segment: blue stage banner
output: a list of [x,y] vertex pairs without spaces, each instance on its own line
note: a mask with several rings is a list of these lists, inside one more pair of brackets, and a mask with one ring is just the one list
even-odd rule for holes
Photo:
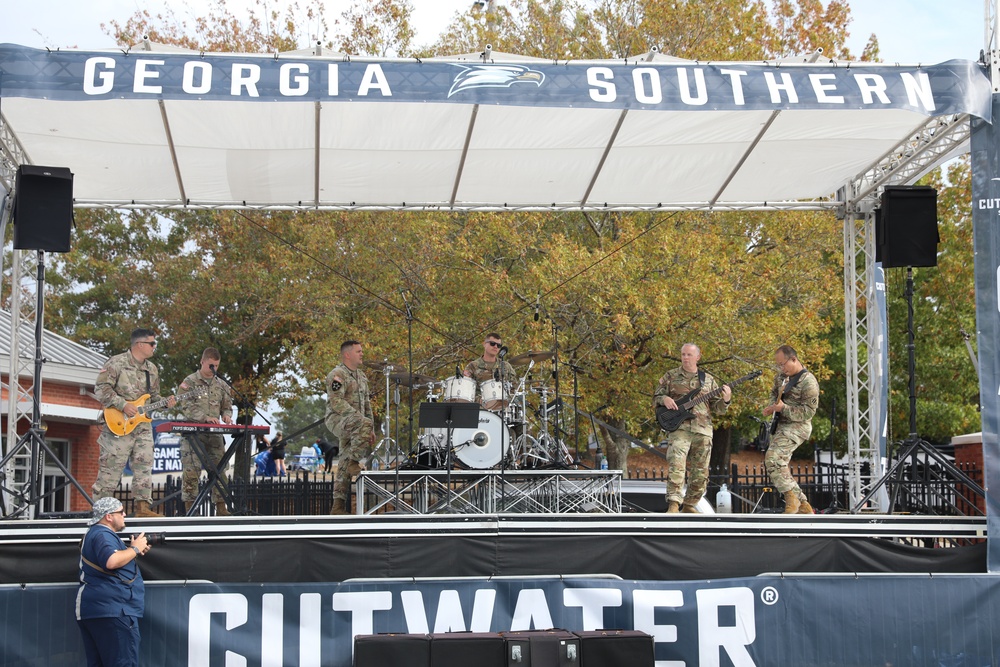
[[616,60],[555,64],[543,62],[518,63],[417,61],[379,61],[290,56],[156,53],[143,51],[119,52],[47,51],[7,44],[0,46],[0,96],[73,100],[108,100],[113,99],[445,103],[616,109],[694,110],[905,109],[932,116],[966,112],[989,120],[991,87],[985,69],[973,61],[955,60],[925,67],[781,65],[730,63],[626,63]]
[[[972,123],[971,146],[973,235],[978,348],[984,472],[984,487],[987,491],[986,504],[988,523],[988,570],[1000,573],[1000,442],[997,437],[1000,432],[1000,131],[997,126],[974,119]],[[1000,111],[1000,96],[993,96],[993,108]]]
[[[610,628],[643,630],[654,638],[657,667],[772,667],[780,665],[968,665],[996,665],[1000,654],[1000,577],[989,575],[825,576],[773,576],[715,581],[658,582],[588,578],[289,584],[285,585],[170,583],[146,585],[146,614],[141,623],[141,664],[147,667],[263,666],[351,667],[354,635],[375,633],[488,632],[558,627],[574,631]],[[0,663],[7,665],[58,667],[85,663],[73,613],[76,585],[0,586],[0,609],[4,609]]]
[[178,473],[182,471],[182,463],[180,453],[180,442],[182,435],[175,433],[154,433],[154,462],[152,474],[165,473]]

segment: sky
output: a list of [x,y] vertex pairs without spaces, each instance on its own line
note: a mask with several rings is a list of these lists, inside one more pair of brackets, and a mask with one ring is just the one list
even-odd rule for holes
[[[869,35],[874,32],[878,36],[883,61],[909,64],[942,62],[954,58],[977,60],[983,45],[983,0],[850,0],[853,19],[848,44],[854,54],[860,54]],[[115,43],[99,26],[113,19],[124,20],[142,6],[155,14],[166,5],[165,0],[0,0],[0,43],[11,43],[40,48],[74,46],[83,49],[112,49]],[[470,10],[473,0],[411,0],[414,7],[414,21],[417,33],[416,45],[428,45],[445,29],[456,12]],[[203,13],[210,0],[169,0],[179,18],[189,18]],[[332,18],[336,18],[351,4],[349,0],[326,0],[325,5]],[[231,7],[253,6],[253,0],[228,0]],[[271,5],[286,5],[286,0],[271,0]]]

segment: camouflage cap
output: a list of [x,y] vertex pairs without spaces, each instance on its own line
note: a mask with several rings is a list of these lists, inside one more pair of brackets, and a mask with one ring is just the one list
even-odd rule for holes
[[105,497],[97,500],[92,507],[92,517],[88,522],[88,526],[93,526],[103,519],[106,515],[120,511],[124,508],[121,501],[113,497]]

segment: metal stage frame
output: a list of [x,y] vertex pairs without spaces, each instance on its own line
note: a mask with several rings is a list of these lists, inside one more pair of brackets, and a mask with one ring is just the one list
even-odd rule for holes
[[357,515],[381,514],[393,510],[398,513],[421,515],[448,512],[475,515],[485,515],[505,513],[530,514],[618,513],[622,510],[621,471],[599,470],[456,470],[449,473],[444,470],[410,471],[393,472],[362,471],[357,480]]

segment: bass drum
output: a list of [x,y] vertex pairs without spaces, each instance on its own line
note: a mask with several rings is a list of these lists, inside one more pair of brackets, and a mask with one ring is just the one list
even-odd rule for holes
[[[504,423],[500,415],[486,410],[480,410],[478,428],[460,428],[452,430],[452,442],[454,446],[454,458],[469,468],[478,469],[490,468],[499,464],[512,443],[512,435],[510,430]],[[442,448],[446,447],[447,439],[447,429],[425,429],[426,440],[432,447],[436,444]]]

